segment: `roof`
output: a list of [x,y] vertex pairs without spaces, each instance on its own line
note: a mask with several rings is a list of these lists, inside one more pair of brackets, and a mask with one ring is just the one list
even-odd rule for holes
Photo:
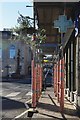
[[9,39],[11,36],[11,31],[0,31],[0,32],[2,39]]

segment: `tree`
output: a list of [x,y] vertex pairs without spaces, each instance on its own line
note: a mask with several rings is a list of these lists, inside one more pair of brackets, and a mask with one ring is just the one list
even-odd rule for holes
[[[23,16],[23,15],[19,13],[19,16],[17,20],[18,24],[18,26],[16,26],[13,28],[13,32],[17,33],[16,34],[14,38],[14,40],[18,40],[23,42],[29,45],[33,51],[33,55],[34,54],[37,52],[39,51],[37,50],[42,51],[40,47],[41,44],[44,43],[45,43],[46,37],[46,30],[44,29],[34,29],[33,24],[33,22],[31,22],[32,18],[31,20],[29,16]],[[40,57],[40,53],[38,53],[36,60],[37,58],[40,59],[39,55]],[[35,34],[35,38],[36,39],[32,40],[32,36],[34,36]]]
[[[15,35],[14,40],[19,40],[23,41],[27,44],[32,45],[32,46],[40,43],[40,44],[45,42],[46,38],[45,31],[46,33],[45,29],[34,29],[33,26],[33,21],[32,23],[29,16],[23,16],[23,15],[19,13],[20,16],[19,16],[17,20],[18,24],[18,26],[16,26],[13,28],[13,32],[17,33],[16,34],[16,37]],[[32,42],[32,36],[35,31],[36,37],[35,41]]]

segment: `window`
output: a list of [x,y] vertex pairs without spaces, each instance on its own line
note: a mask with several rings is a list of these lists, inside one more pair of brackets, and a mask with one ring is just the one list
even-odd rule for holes
[[15,56],[15,47],[16,46],[12,45],[10,47],[10,58],[14,58]]

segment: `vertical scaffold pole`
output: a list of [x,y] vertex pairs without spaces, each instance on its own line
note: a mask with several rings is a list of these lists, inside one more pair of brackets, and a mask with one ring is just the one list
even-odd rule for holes
[[39,78],[40,82],[40,87],[39,85],[40,89],[40,91],[39,98],[41,96],[42,88],[42,68],[43,67],[39,66],[39,70],[40,74]]
[[55,64],[54,67],[54,91],[56,97],[57,95],[57,64]]
[[56,67],[57,71],[57,80],[56,78],[57,82],[56,80],[57,83],[57,87],[56,85],[57,89],[56,87],[57,91],[57,99],[58,97],[58,60],[56,64],[57,64],[57,69]]
[[36,101],[38,102],[40,95],[40,67],[38,63],[36,66],[37,71],[36,72],[36,93],[37,91],[36,96]]
[[40,93],[40,65],[38,63],[38,99],[39,101]]
[[42,90],[42,68],[39,64],[39,98],[40,98]]
[[55,95],[57,98],[57,64],[56,62],[55,71]]
[[58,97],[58,102],[60,102],[60,83],[61,85],[60,80],[60,59],[58,62],[58,94],[57,99]]
[[54,92],[55,94],[55,65],[54,63],[53,72],[53,82],[54,84],[53,83]]
[[32,60],[32,107],[35,108],[36,106],[36,69],[34,65],[34,60]]
[[61,91],[60,104],[61,111],[63,114],[64,108],[64,56],[61,60]]
[[38,64],[36,64],[36,102],[38,102]]

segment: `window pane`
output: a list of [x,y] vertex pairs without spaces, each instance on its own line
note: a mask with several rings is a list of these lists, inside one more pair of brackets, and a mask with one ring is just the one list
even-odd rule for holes
[[12,45],[10,47],[10,58],[14,58],[15,56],[15,47],[16,46]]

